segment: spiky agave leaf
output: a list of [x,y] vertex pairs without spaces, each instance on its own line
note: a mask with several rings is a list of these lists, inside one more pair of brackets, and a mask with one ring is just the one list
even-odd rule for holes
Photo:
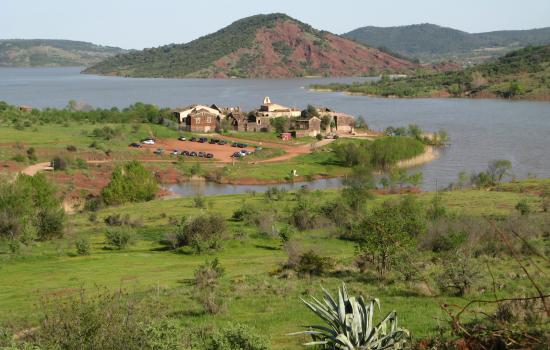
[[380,323],[374,326],[373,319],[376,305],[380,311],[380,303],[378,299],[373,299],[367,304],[362,296],[350,297],[344,283],[338,290],[338,295],[335,299],[326,289],[322,288],[324,296],[322,302],[314,297],[309,301],[302,299],[308,308],[326,323],[326,326],[315,325],[307,326],[305,331],[293,333],[290,335],[311,335],[312,341],[303,345],[310,346],[321,346],[325,349],[350,350],[362,350],[405,349],[409,347],[410,334],[408,330],[398,327],[396,311],[389,312]]

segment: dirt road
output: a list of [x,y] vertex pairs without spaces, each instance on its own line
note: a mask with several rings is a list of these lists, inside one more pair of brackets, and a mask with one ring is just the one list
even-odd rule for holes
[[21,173],[31,176],[33,176],[40,171],[48,170],[52,170],[54,169],[50,166],[50,162],[44,162],[42,163],[37,163],[27,167],[22,170]]

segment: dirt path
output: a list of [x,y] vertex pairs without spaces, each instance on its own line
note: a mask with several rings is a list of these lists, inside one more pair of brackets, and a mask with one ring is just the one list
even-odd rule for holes
[[44,162],[42,163],[37,163],[27,167],[22,170],[21,173],[31,176],[33,176],[40,171],[50,170],[54,169],[50,166],[50,162]]

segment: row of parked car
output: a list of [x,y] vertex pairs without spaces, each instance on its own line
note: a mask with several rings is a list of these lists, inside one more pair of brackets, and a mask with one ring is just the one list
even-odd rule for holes
[[[214,157],[215,156],[211,153],[203,152],[187,151],[183,151],[173,150],[170,154],[170,155],[177,156],[185,156],[194,157],[207,158],[209,159]],[[154,151],[154,153],[160,155],[164,154],[164,150],[165,149],[159,148]]]

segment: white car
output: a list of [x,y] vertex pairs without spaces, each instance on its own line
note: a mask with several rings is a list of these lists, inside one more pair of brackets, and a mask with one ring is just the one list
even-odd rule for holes
[[145,139],[147,140],[143,140],[142,143],[148,145],[154,145],[155,143],[156,142],[152,139]]

